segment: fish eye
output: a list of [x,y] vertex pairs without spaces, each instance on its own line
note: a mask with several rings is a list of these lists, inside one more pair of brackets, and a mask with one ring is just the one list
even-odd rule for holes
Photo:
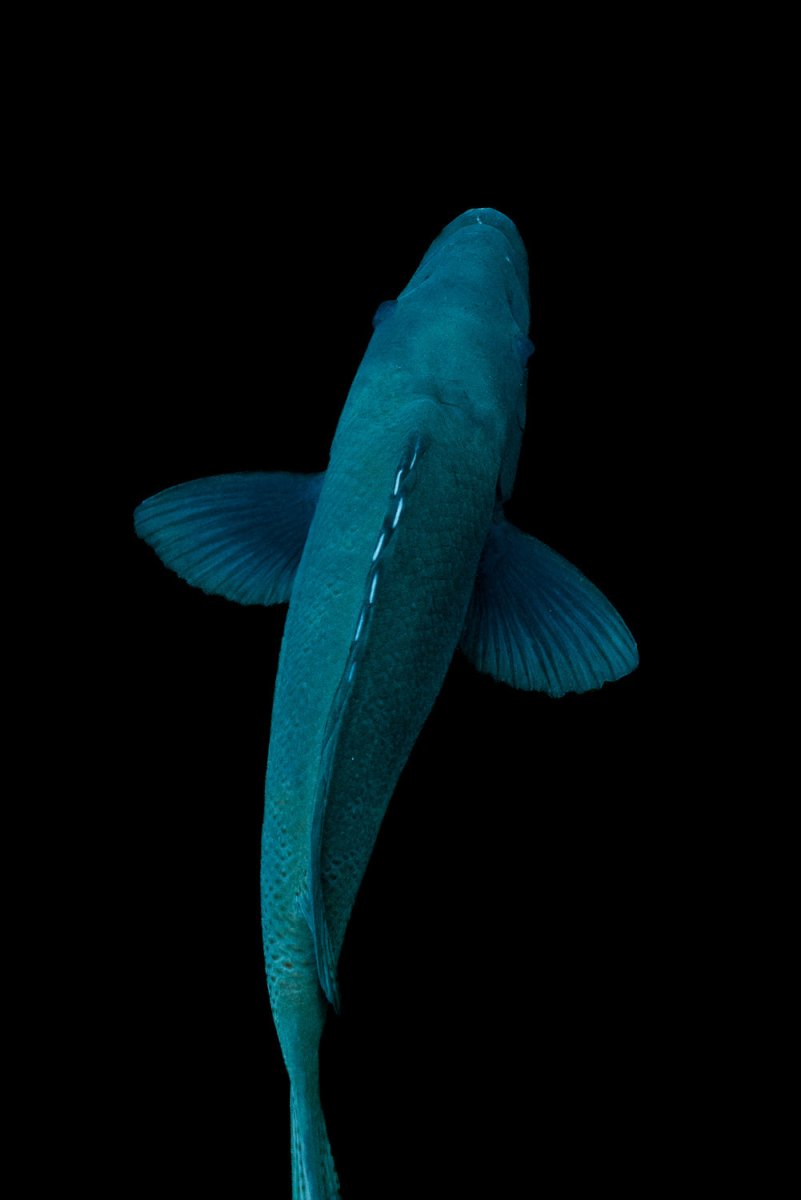
[[515,336],[515,349],[523,366],[525,366],[535,350],[535,346],[528,337]]
[[378,307],[372,319],[372,326],[375,330],[392,312],[397,307],[397,300],[389,300],[381,303]]

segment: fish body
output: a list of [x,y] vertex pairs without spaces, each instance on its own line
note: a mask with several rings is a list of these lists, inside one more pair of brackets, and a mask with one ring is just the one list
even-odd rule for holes
[[633,639],[614,609],[568,562],[506,522],[502,512],[516,472],[525,414],[529,308],[526,252],[513,222],[493,209],[470,210],[446,226],[397,300],[381,306],[374,320],[374,332],[343,409],[324,476],[220,476],[167,490],[137,509],[137,531],[189,582],[245,603],[289,602],[275,689],[267,771],[262,850],[262,914],[267,978],[272,1010],[290,1081],[294,1197],[333,1200],[340,1194],[319,1098],[318,1049],[329,1002],[337,1005],[336,968],[351,911],[395,784],[440,689],[458,645],[478,667],[515,686],[560,694],[594,688],[631,670],[638,660]]

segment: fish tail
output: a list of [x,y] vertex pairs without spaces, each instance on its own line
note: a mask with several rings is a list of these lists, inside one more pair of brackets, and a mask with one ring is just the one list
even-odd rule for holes
[[290,1103],[291,1117],[292,1200],[341,1200],[338,1180],[321,1107],[318,1084],[316,1078],[300,1084],[292,1082]]

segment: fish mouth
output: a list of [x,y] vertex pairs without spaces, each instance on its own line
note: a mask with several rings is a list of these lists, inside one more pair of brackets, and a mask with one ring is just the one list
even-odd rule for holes
[[474,239],[482,231],[489,242],[495,239],[496,252],[511,266],[518,287],[507,283],[509,301],[513,316],[523,332],[527,331],[529,314],[528,291],[528,262],[524,243],[514,223],[501,212],[492,208],[474,208],[464,212],[444,227],[426,251],[406,292],[414,291],[430,274],[432,260],[464,239]]
[[484,226],[498,230],[505,236],[515,257],[526,261],[526,251],[521,237],[512,220],[496,209],[490,208],[473,208],[461,214],[445,226],[432,246],[447,240],[454,234],[463,228],[473,228],[477,225]]

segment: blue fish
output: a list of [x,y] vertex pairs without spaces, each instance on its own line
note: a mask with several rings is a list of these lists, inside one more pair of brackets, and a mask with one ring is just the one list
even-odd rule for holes
[[371,340],[354,379],[322,474],[248,473],[203,478],[160,492],[135,510],[136,529],[169,567],[198,588],[244,604],[289,604],[276,681],[268,759],[262,847],[262,915],[267,982],[274,1019],[290,1082],[292,1179],[294,1200],[336,1200],[340,1193],[320,1100],[318,1048],[329,1005],[338,1006],[337,966],[351,911],[394,788],[458,648],[476,668],[512,686],[556,696],[595,689],[632,671],[639,661],[635,641],[617,611],[577,568],[538,540],[514,527],[503,514],[515,479],[525,421],[529,315],[527,255],[513,221],[494,209],[471,209],[442,229],[399,297],[378,307]]

